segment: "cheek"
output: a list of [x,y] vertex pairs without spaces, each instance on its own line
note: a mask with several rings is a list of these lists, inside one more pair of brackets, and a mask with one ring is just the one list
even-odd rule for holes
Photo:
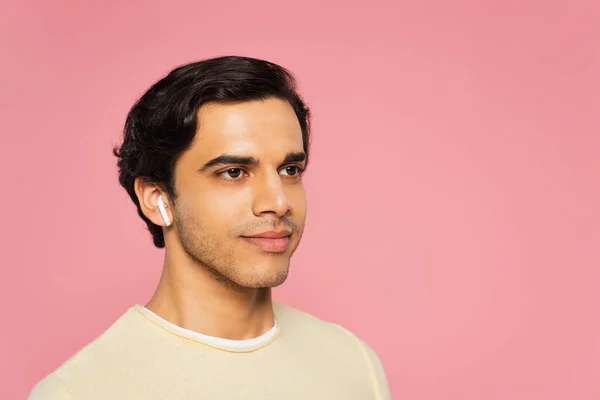
[[243,192],[236,192],[238,193],[204,195],[197,201],[196,208],[196,212],[203,216],[203,218],[209,221],[217,230],[232,229],[242,221],[248,218],[248,213],[251,208],[248,201],[248,195]]
[[289,195],[296,214],[304,214],[306,211],[306,205],[307,201],[306,198],[306,194],[303,185],[299,185],[298,187],[290,191]]

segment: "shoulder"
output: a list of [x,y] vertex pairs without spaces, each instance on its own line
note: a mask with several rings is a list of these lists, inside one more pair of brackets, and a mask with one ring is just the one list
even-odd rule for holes
[[78,351],[35,385],[31,391],[28,400],[45,400],[72,399],[69,389],[70,383],[85,380],[90,371],[94,371],[112,368],[111,361],[117,359],[116,355],[121,354],[135,348],[131,344],[137,341],[136,334],[139,330],[134,328],[142,320],[132,306],[98,336]]
[[367,344],[350,330],[339,324],[322,319],[304,311],[289,306],[281,303],[274,303],[276,317],[283,327],[284,326],[289,333],[299,332],[304,336],[309,335],[311,336],[322,337],[327,340],[333,340],[340,341],[346,345],[350,345],[358,349],[365,347],[370,352],[374,352]]
[[318,334],[323,335],[346,336],[350,333],[346,329],[339,325],[322,319],[302,310],[277,302],[274,305],[275,314],[279,323],[287,329],[291,331],[301,330],[303,334]]
[[72,400],[72,396],[61,379],[54,373],[52,373],[37,383],[30,393],[28,400]]
[[275,303],[275,312],[279,321],[285,329],[285,335],[295,337],[298,342],[310,342],[312,347],[315,343],[321,351],[339,359],[350,365],[364,365],[363,371],[368,375],[378,399],[390,399],[389,386],[382,362],[376,351],[365,341],[350,330],[339,324],[327,321],[305,312],[280,303]]
[[330,350],[337,348],[342,351],[351,351],[350,354],[356,352],[358,343],[357,338],[354,334],[339,324],[324,320],[307,312],[279,303],[274,303],[275,314],[287,338],[310,343],[318,347],[325,346]]

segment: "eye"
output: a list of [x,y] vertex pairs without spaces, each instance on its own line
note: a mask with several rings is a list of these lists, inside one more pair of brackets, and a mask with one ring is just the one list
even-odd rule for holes
[[281,169],[280,172],[281,173],[285,176],[295,177],[301,175],[302,171],[303,171],[302,167],[295,165],[291,165],[293,166],[288,166]]
[[243,175],[245,171],[241,168],[231,168],[226,170],[219,173],[219,175],[223,176],[226,180],[236,180],[240,179]]

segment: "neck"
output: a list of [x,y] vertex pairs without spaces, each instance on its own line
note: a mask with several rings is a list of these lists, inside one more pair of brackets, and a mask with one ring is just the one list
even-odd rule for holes
[[216,272],[212,271],[207,267],[200,265],[187,257],[170,257],[167,250],[162,275],[156,290],[146,307],[164,319],[186,329],[211,336],[234,340],[243,340],[258,337],[273,327],[274,319],[271,292],[270,288],[255,289],[238,287],[231,283],[227,284],[215,276]]

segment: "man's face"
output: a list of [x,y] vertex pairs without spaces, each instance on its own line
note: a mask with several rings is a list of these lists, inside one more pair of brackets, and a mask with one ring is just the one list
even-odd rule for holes
[[304,227],[306,211],[306,198],[301,176],[305,163],[301,128],[291,105],[283,100],[272,98],[266,100],[229,104],[212,103],[203,105],[198,112],[198,130],[191,146],[178,160],[174,170],[176,199],[173,211],[175,216],[174,227],[183,248],[191,259],[213,270],[219,278],[242,287],[253,288],[273,287],[283,283],[287,276],[291,257],[300,241]]

